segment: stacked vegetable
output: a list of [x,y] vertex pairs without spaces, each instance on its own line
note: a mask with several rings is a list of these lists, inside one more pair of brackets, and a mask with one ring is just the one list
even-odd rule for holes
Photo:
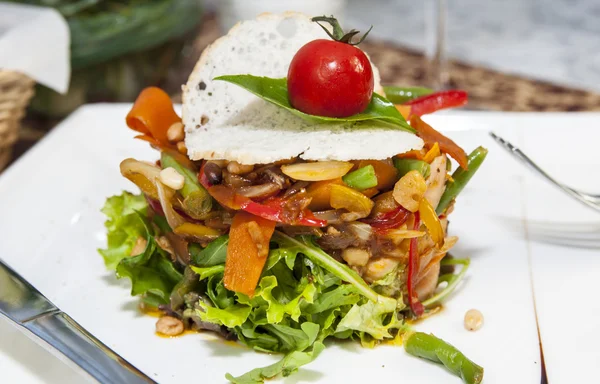
[[[143,90],[127,117],[128,126],[141,134],[136,137],[149,142],[162,153],[156,165],[128,158],[121,163],[121,173],[140,188],[142,195],[123,194],[109,198],[103,211],[108,217],[108,248],[101,251],[108,268],[115,269],[118,276],[132,279],[132,295],[140,295],[145,306],[158,308],[165,315],[157,322],[157,330],[173,336],[186,329],[213,331],[238,340],[258,351],[285,353],[281,362],[227,379],[237,383],[260,382],[281,373],[286,376],[318,356],[327,338],[358,339],[365,347],[403,335],[407,352],[443,364],[469,384],[481,382],[484,370],[448,344],[430,335],[412,332],[406,322],[432,311],[457,285],[466,272],[470,261],[445,257],[457,238],[447,236],[447,221],[456,197],[480,166],[488,151],[479,147],[468,156],[459,146],[420,119],[421,114],[466,103],[466,93],[458,91],[435,93],[425,89],[387,88],[385,97],[373,93],[349,118],[385,120],[422,137],[426,147],[382,160],[330,161],[307,162],[298,158],[267,164],[240,164],[232,160],[189,161],[183,141],[183,127],[167,95],[156,87]],[[333,116],[315,115],[302,108],[302,96],[286,99],[288,81],[243,75],[222,77],[306,119],[340,119],[338,112]],[[460,165],[451,176],[450,156]],[[265,81],[279,89],[273,97],[272,87],[263,87]],[[455,274],[454,266],[463,266]]]

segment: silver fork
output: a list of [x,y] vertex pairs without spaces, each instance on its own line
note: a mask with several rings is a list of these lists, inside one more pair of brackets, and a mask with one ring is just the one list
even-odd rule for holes
[[519,161],[541,176],[570,196],[574,198],[586,206],[600,213],[600,195],[593,195],[570,187],[558,181],[549,175],[520,150],[510,143],[492,132],[489,132],[491,137]]

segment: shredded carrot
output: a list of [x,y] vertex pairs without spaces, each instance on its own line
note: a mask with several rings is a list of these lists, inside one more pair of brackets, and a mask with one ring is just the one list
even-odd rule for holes
[[252,297],[256,287],[260,278],[265,263],[267,259],[269,243],[275,227],[275,222],[268,220],[262,218],[243,211],[239,211],[235,215],[230,229],[224,275],[223,279],[225,287],[229,290],[245,294]]
[[[126,118],[126,122],[129,128],[141,133],[142,135],[136,137],[154,144],[158,143],[164,146],[168,146],[167,131],[172,124],[181,121],[180,117],[174,111],[172,102],[168,95],[162,90],[156,87],[147,87],[140,93]],[[150,141],[151,137],[155,141]]]
[[412,116],[410,122],[411,126],[417,131],[417,135],[422,138],[426,145],[431,147],[437,142],[441,151],[441,152],[449,155],[456,160],[461,167],[466,170],[468,166],[467,156],[464,150],[453,141],[436,130],[417,116]]

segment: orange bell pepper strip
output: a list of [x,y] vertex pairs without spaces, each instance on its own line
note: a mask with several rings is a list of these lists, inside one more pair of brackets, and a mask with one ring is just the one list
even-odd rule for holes
[[[168,95],[162,90],[156,87],[147,87],[138,96],[132,108],[126,117],[126,122],[129,128],[141,133],[142,135],[135,137],[153,143],[157,142],[163,146],[170,146],[167,137],[167,131],[172,124],[181,121],[180,117],[175,113],[172,102]],[[151,137],[154,141],[150,141]]]
[[391,189],[398,180],[398,171],[394,166],[387,163],[383,161],[377,160],[361,160],[358,167],[361,168],[368,165],[372,165],[374,168],[376,177],[378,182],[376,187],[378,190],[385,191]]
[[467,156],[464,150],[453,141],[436,130],[417,116],[413,116],[410,121],[411,126],[417,131],[417,135],[430,147],[433,147],[436,142],[437,142],[442,153],[446,153],[456,160],[463,169],[467,170],[468,164]]
[[330,201],[331,189],[331,185],[344,185],[342,178],[335,178],[337,179],[319,181],[311,183],[307,188],[307,195],[312,198],[308,208],[313,211],[319,211],[331,209]]
[[268,220],[262,218],[243,211],[235,213],[230,230],[223,282],[226,288],[231,291],[242,293],[248,296],[252,297],[259,280],[269,252],[269,243],[275,228],[275,222]]

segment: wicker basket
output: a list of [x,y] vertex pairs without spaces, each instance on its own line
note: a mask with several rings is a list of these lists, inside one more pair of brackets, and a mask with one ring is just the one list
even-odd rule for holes
[[0,171],[10,162],[13,145],[18,137],[19,128],[21,120],[25,113],[25,109],[34,93],[34,88],[35,82],[27,76],[16,72],[0,69]]

